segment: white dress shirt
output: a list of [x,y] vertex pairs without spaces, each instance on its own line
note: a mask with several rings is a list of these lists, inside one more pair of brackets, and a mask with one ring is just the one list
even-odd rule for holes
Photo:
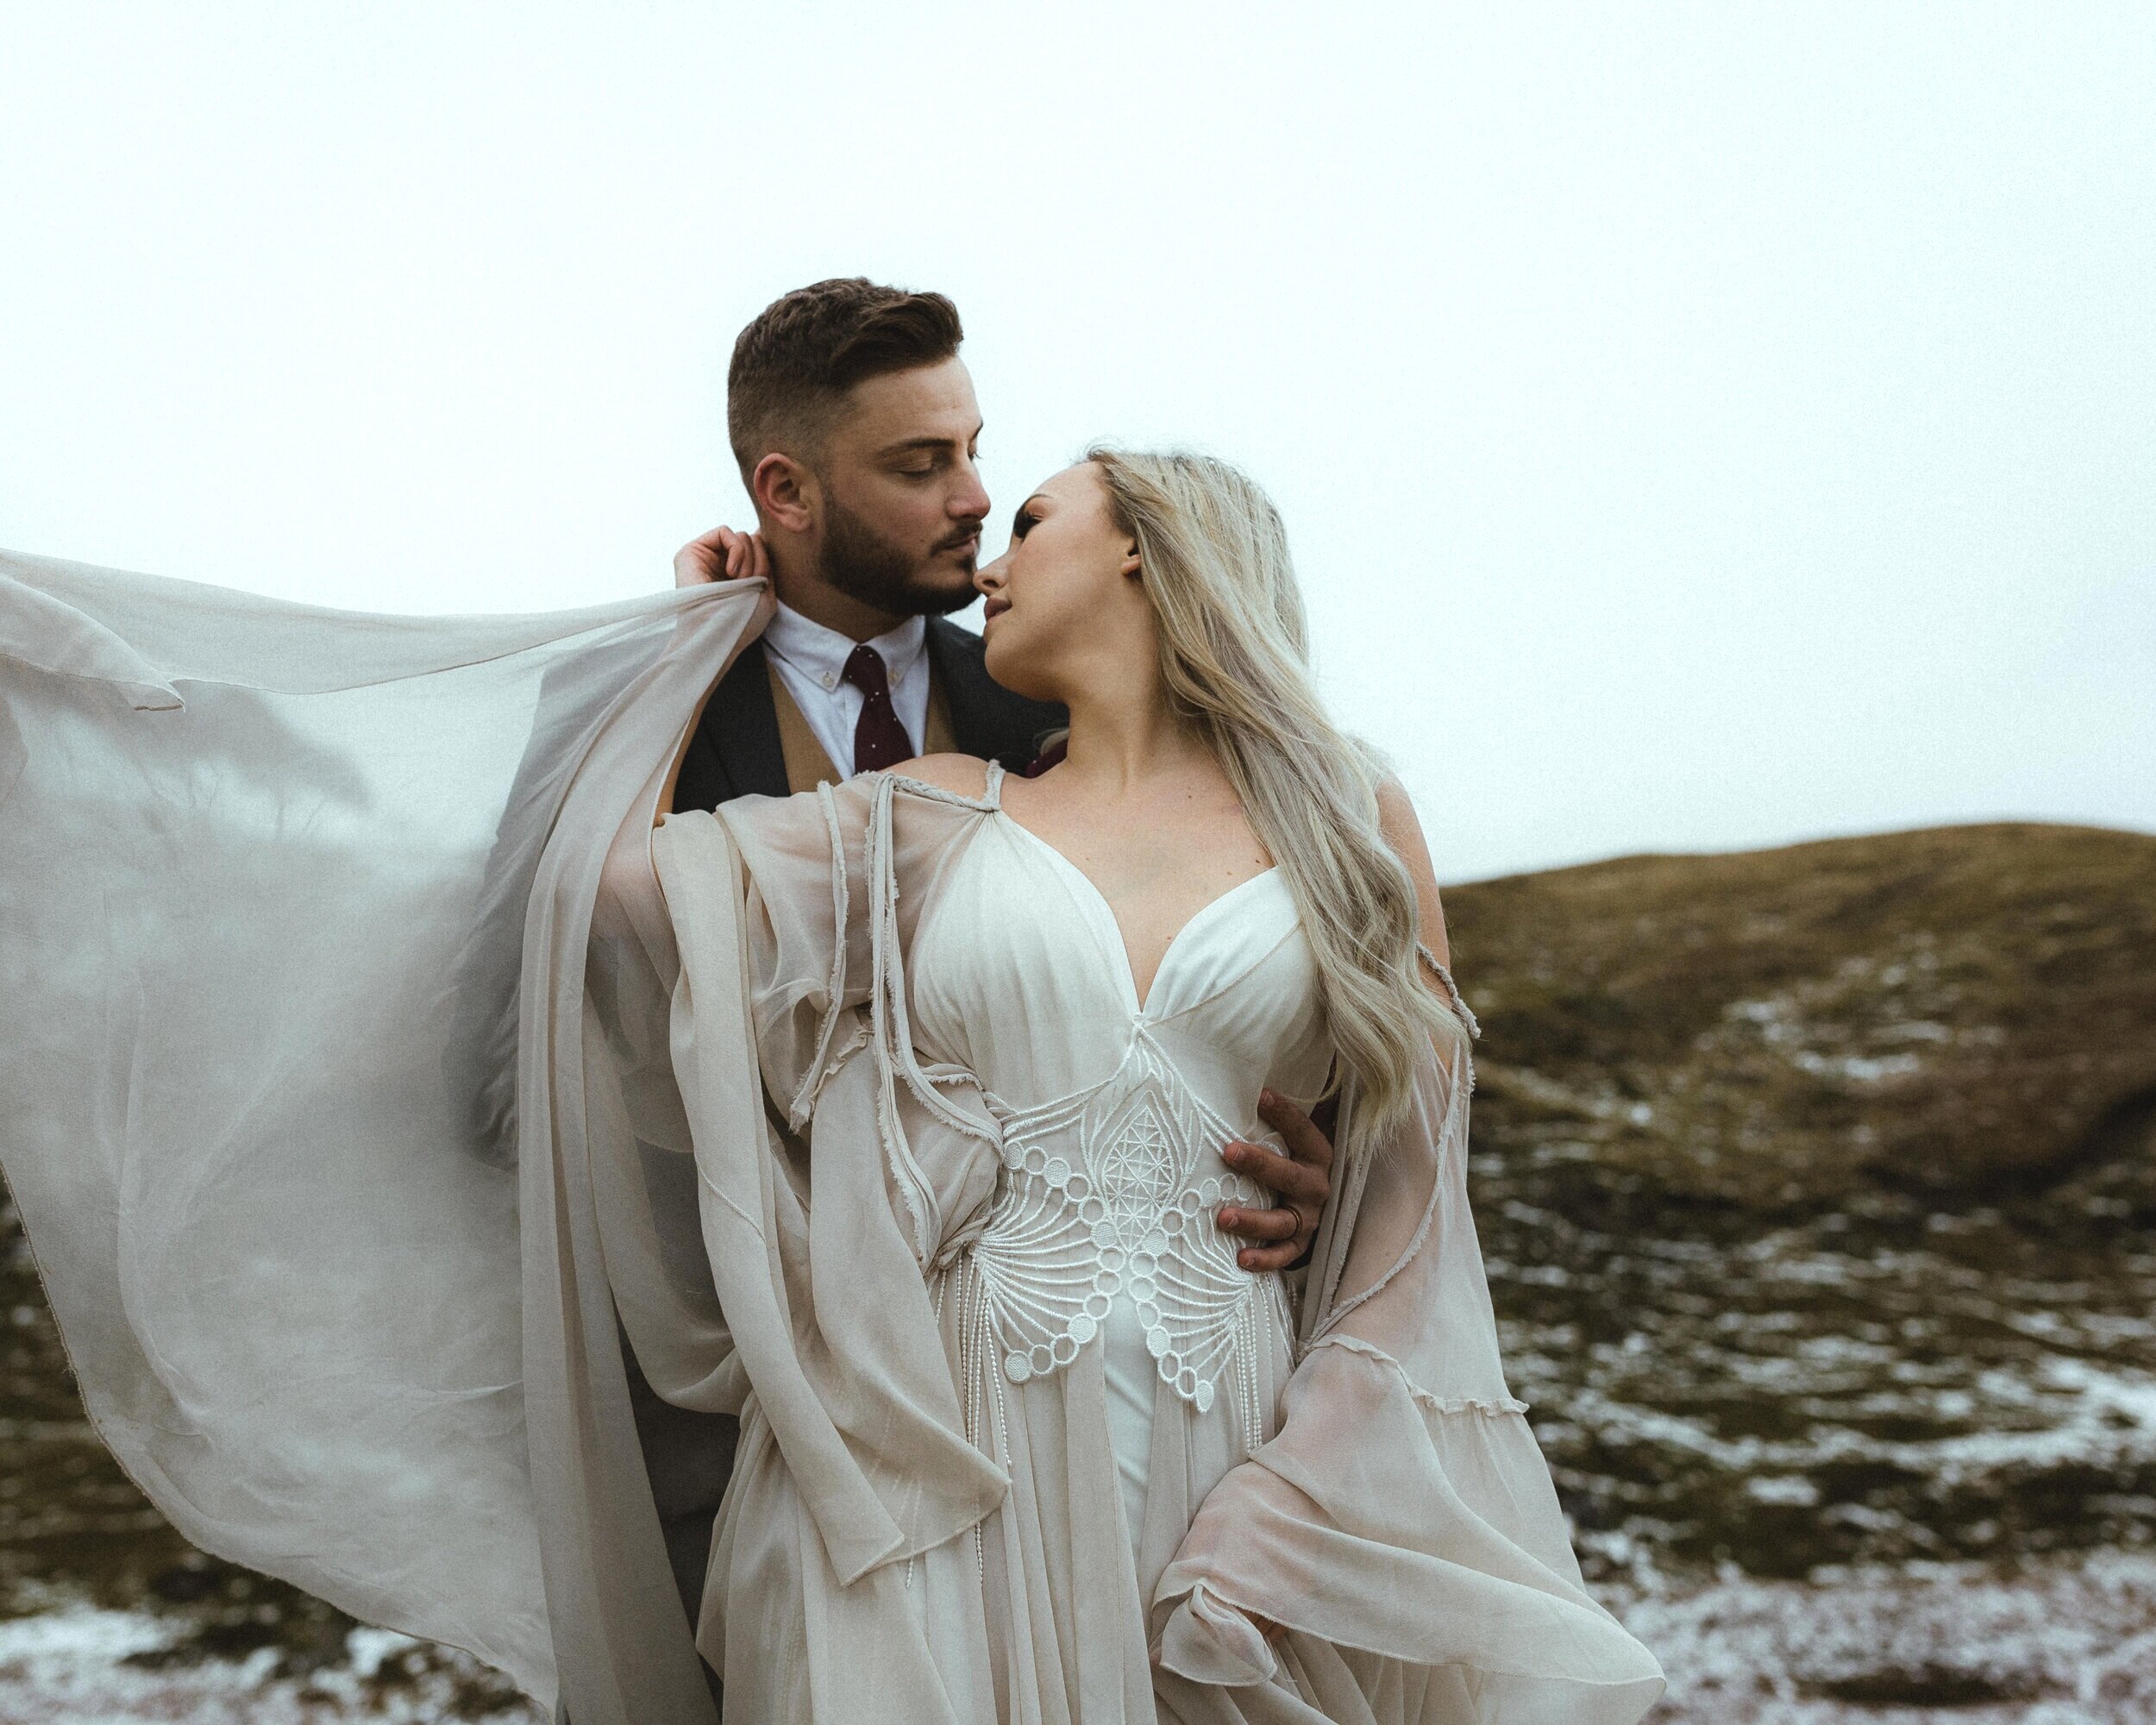
[[[855,730],[866,699],[861,690],[843,680],[843,668],[856,643],[849,637],[812,620],[781,602],[761,638],[784,685],[834,765],[849,777],[853,772]],[[925,649],[925,618],[917,616],[867,643],[882,658],[895,712],[917,754],[923,745],[930,687],[930,669]]]

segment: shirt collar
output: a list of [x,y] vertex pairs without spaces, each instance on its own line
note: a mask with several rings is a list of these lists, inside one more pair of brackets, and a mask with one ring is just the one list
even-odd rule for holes
[[[843,668],[856,643],[849,637],[815,621],[780,601],[761,638],[768,649],[830,691],[839,687]],[[895,687],[924,650],[926,618],[915,615],[866,643],[875,649],[884,662],[888,683]]]

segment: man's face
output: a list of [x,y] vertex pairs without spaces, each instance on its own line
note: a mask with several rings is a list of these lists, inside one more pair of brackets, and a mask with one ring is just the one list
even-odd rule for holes
[[981,421],[967,369],[955,355],[937,364],[869,378],[851,391],[847,409],[827,436],[817,473],[824,495],[818,571],[831,587],[889,613],[939,615],[961,609],[975,597],[972,579],[989,501],[975,466]]

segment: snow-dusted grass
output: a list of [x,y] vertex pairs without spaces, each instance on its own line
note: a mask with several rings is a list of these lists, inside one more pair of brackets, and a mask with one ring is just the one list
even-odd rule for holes
[[0,1623],[0,1725],[330,1725],[330,1722],[364,1721],[412,1725],[451,1720],[486,1720],[492,1725],[536,1725],[540,1716],[497,1674],[462,1654],[373,1628],[356,1628],[347,1637],[344,1658],[302,1675],[280,1671],[283,1655],[266,1646],[242,1661],[204,1660],[161,1665],[159,1656],[174,1645],[180,1625],[155,1615],[72,1605]]
[[[2102,1551],[2071,1562],[2002,1575],[1965,1565],[1789,1584],[1733,1578],[1612,1600],[1620,1615],[1658,1653],[1670,1678],[1670,1693],[1649,1725],[2147,1725],[2156,1719],[2156,1553]],[[430,1722],[480,1718],[499,1725],[533,1725],[538,1716],[497,1676],[463,1656],[371,1628],[350,1633],[343,1659],[303,1676],[279,1673],[277,1652],[266,1647],[242,1662],[207,1661],[156,1669],[157,1653],[174,1642],[174,1624],[154,1615],[67,1606],[0,1624],[0,1725],[331,1725],[331,1721]]]
[[1740,1578],[1613,1603],[1629,1627],[1655,1650],[1670,1679],[1670,1694],[1651,1725],[2147,1725],[2156,1719],[2156,1555],[2101,1551],[2065,1564],[2000,1576],[1965,1565],[1783,1584]]

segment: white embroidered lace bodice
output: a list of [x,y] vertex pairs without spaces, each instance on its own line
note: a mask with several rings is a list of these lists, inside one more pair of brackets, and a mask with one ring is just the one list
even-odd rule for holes
[[1154,1397],[1144,1387],[1153,1373],[1201,1416],[1230,1395],[1250,1442],[1268,1427],[1252,1359],[1285,1346],[1292,1329],[1280,1277],[1244,1270],[1215,1219],[1223,1203],[1273,1201],[1222,1162],[1218,1151],[1233,1138],[1279,1146],[1255,1113],[1261,1087],[1308,1101],[1323,1088],[1331,1056],[1313,962],[1284,876],[1270,869],[1211,900],[1175,934],[1141,1004],[1114,913],[1077,866],[999,807],[1000,775],[991,775],[997,812],[954,863],[915,937],[909,972],[910,1022],[922,1055],[976,1074],[1005,1132],[1004,1166],[997,1195],[969,1256],[969,1339],[1013,1385],[1066,1371],[1087,1347],[1102,1348],[1118,1458],[1134,1504],[1141,1492]]

